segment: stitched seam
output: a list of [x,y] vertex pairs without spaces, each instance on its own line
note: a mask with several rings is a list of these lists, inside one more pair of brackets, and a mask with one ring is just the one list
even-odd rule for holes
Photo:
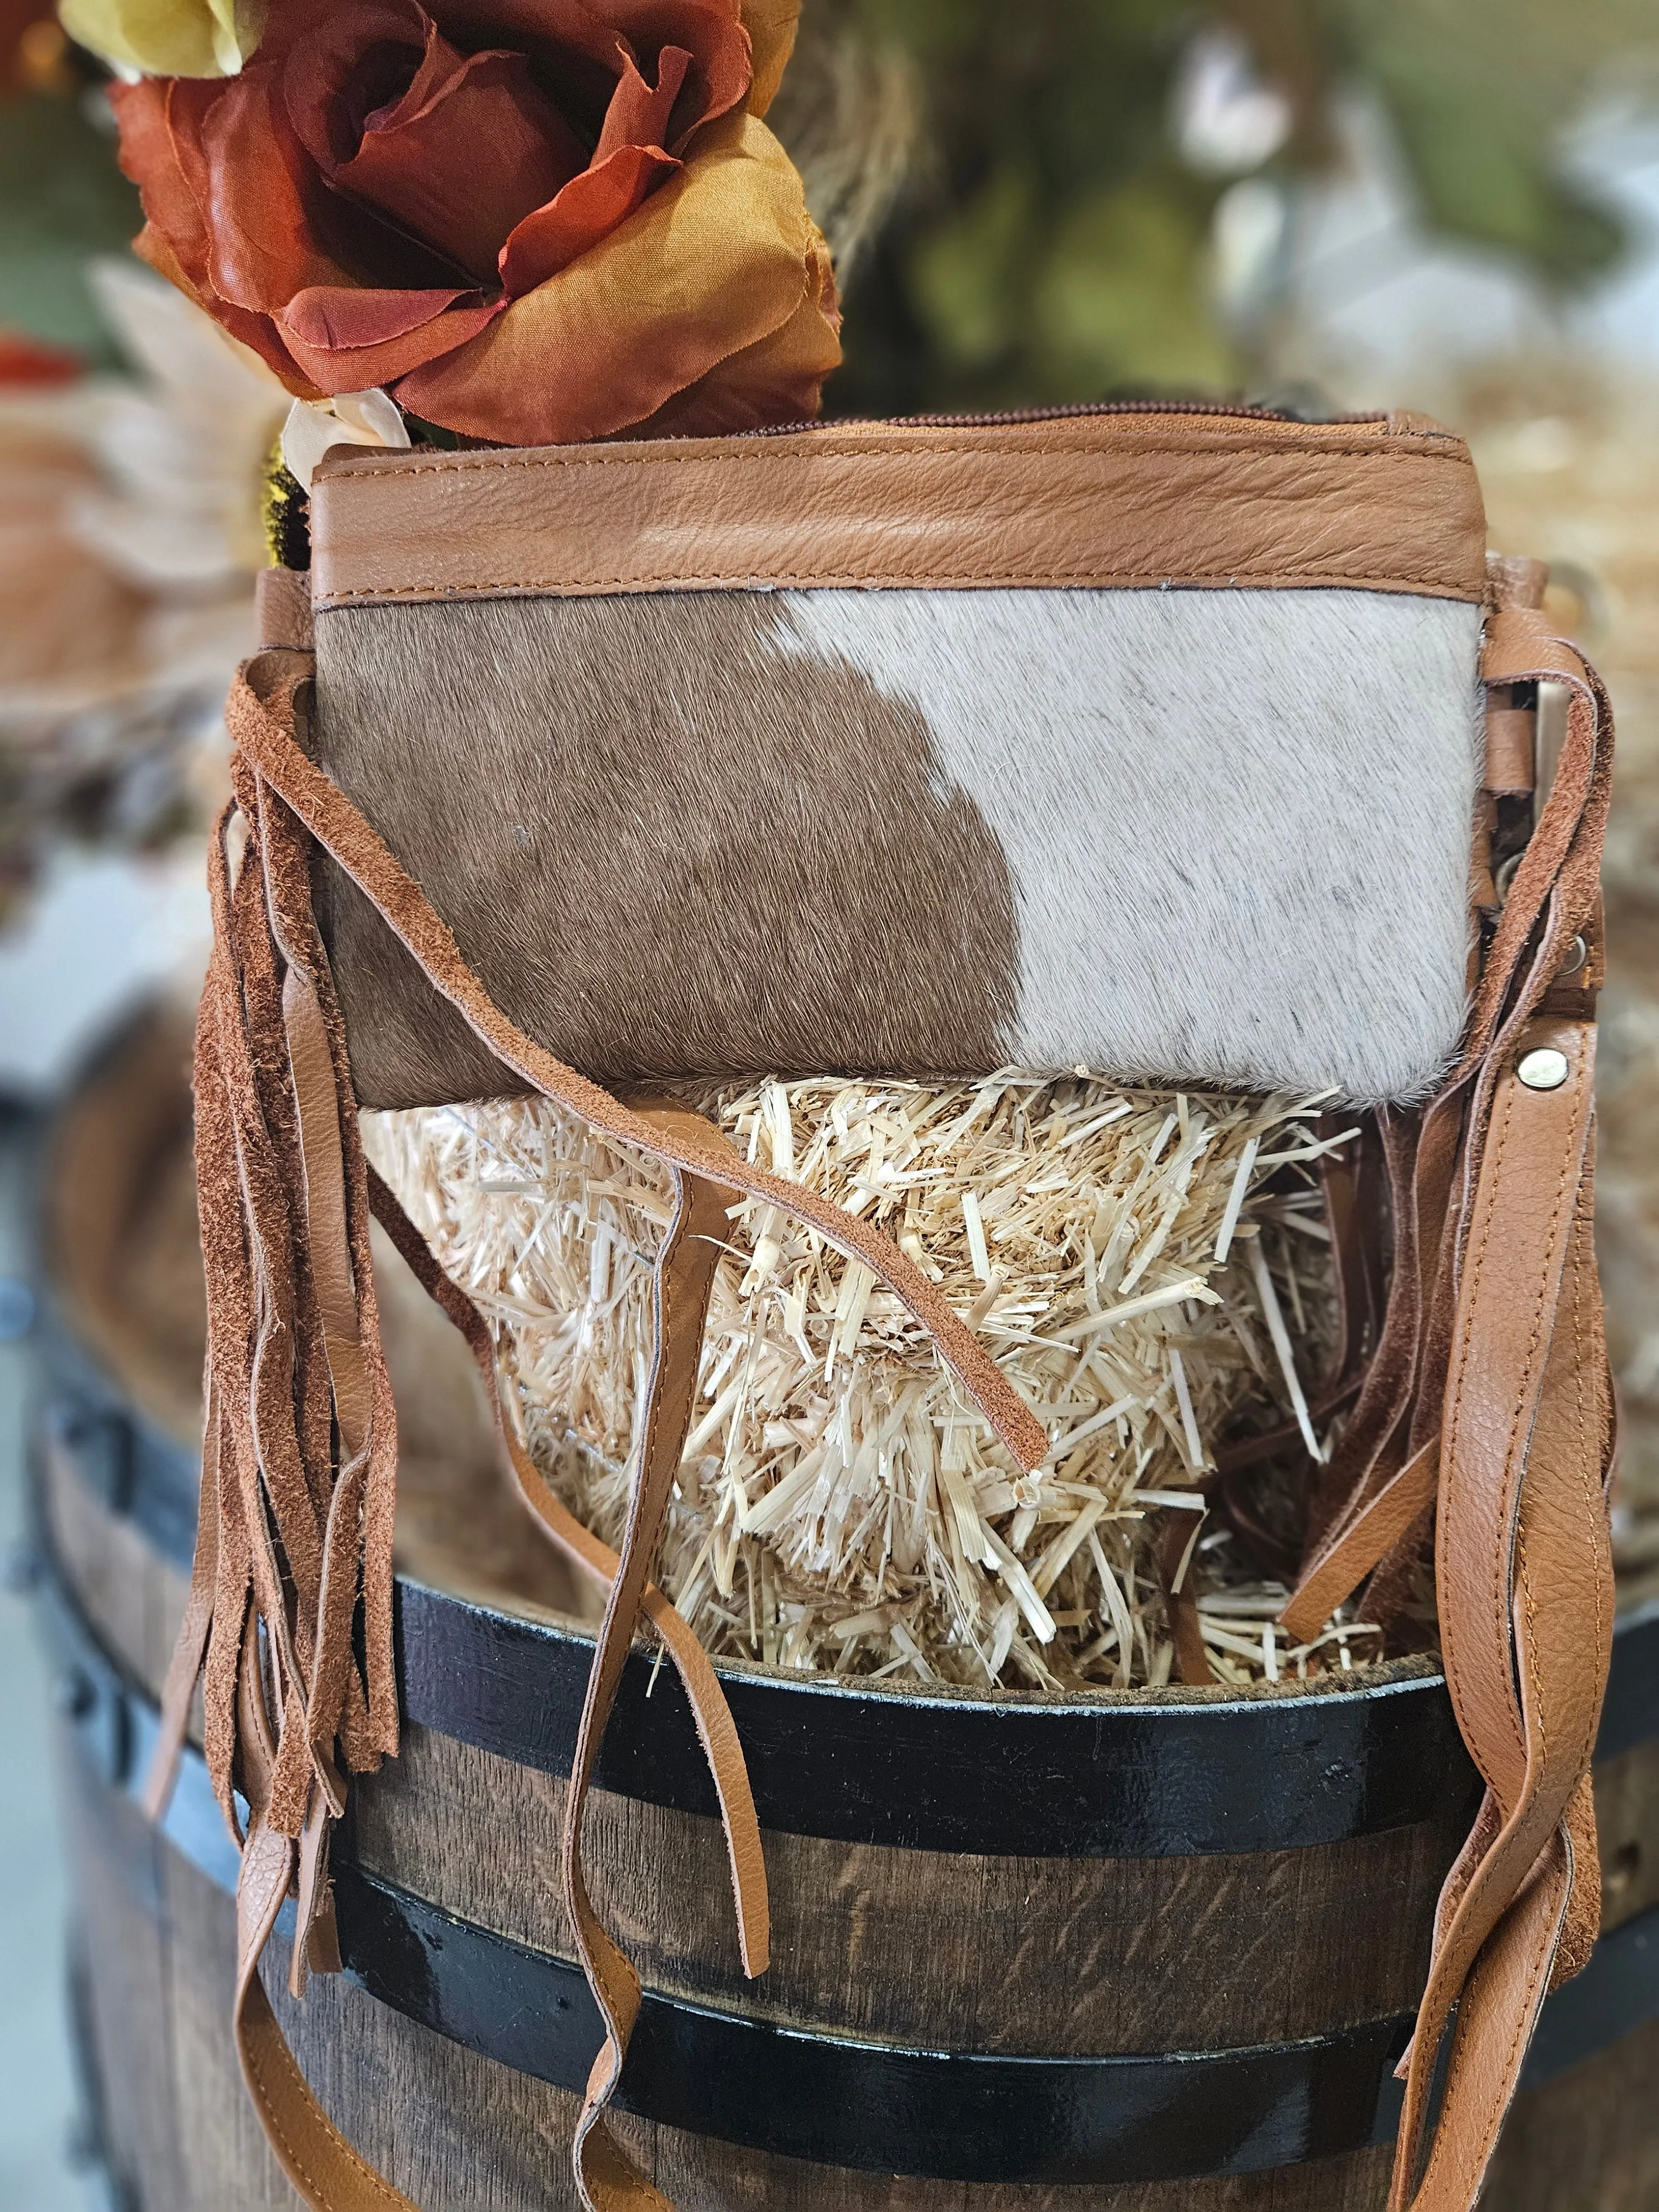
[[[1453,1398],[1449,1457],[1451,1467],[1455,1468],[1467,1368],[1473,1343],[1473,1330],[1466,1328],[1460,1352],[1457,1378]],[[1479,1247],[1469,1257],[1469,1293],[1472,1303],[1483,1275],[1495,1211],[1495,1203],[1489,1203],[1482,1213]],[[1492,1188],[1496,1189],[1504,1153],[1514,1118],[1515,1092],[1513,1085],[1505,1090],[1504,1117],[1492,1163]],[[1495,1550],[1490,1598],[1495,1619],[1501,1609],[1501,1583],[1505,1561]],[[1518,1723],[1506,1698],[1503,1703],[1516,1746],[1524,1760],[1525,1747]],[[1503,1462],[1506,1468],[1512,1454],[1520,1417],[1518,1405]]]
[[1595,1540],[1597,1521],[1606,1510],[1599,1478],[1599,1455],[1591,1452],[1585,1395],[1586,1373],[1583,1286],[1594,1260],[1583,1218],[1575,1223],[1573,1307],[1577,1418],[1579,1444],[1580,1486],[1589,1512],[1584,1532],[1594,1565],[1596,1605],[1597,1650],[1603,1648],[1607,1619],[1607,1561],[1603,1547]]
[[1535,1632],[1536,1608],[1535,1589],[1528,1569],[1524,1529],[1518,1534],[1517,1543],[1520,1562],[1519,1581],[1523,1597],[1527,1626],[1527,1671],[1532,1691],[1534,1717],[1537,1733],[1540,1767],[1548,1767],[1549,1748],[1544,1696],[1539,1668]]
[[[295,2079],[311,2104],[326,2135],[387,2204],[398,2207],[407,2203],[361,2155],[337,2129],[316,2099],[290,2051],[289,2056]],[[320,2194],[320,2185],[299,2156],[289,2136],[278,2120],[267,2076],[252,2054],[244,2047],[244,2061],[261,2094],[266,2125],[310,2189]]]
[[[422,475],[485,474],[512,469],[553,469],[732,465],[749,462],[792,466],[804,452],[873,465],[923,457],[983,457],[987,453],[1072,460],[1091,451],[1030,438],[1020,441],[933,443],[784,447],[776,443],[720,453],[635,448],[601,454],[569,453],[450,456],[396,465],[343,466],[329,472],[323,483]],[[1212,432],[1209,443],[1188,441],[1137,441],[1124,449],[1125,457],[1151,455],[1189,458],[1211,453],[1370,459],[1402,464],[1424,461],[1473,468],[1472,458],[1464,451],[1404,449],[1391,444],[1334,444],[1285,439],[1237,438]]]
[[[1480,2129],[1480,2139],[1491,2148],[1507,2101],[1505,2085],[1512,2075],[1532,2017],[1534,1999],[1540,1978],[1552,1963],[1556,1946],[1548,1944],[1534,1961],[1510,2046],[1487,2118]],[[1423,2193],[1426,2196],[1437,2168],[1443,2164],[1450,2134],[1443,2124],[1443,2115],[1449,2111],[1472,2038],[1461,2033],[1442,2108],[1443,2118],[1424,2178]],[[1528,1673],[1534,1686],[1534,1706],[1540,1710],[1539,1741],[1543,1758],[1547,1759],[1547,1747],[1542,1718],[1535,1644],[1528,1644]],[[1534,1617],[1532,1583],[1526,1572],[1524,1540],[1521,1541],[1522,1583],[1526,1594],[1528,1626]]]
[[[1528,1348],[1504,1461],[1506,1470],[1518,1444],[1523,1401],[1529,1389],[1534,1366],[1541,1358],[1543,1315],[1547,1292],[1547,1279],[1540,1279]],[[1557,1214],[1576,1160],[1571,1147],[1563,1163],[1555,1193],[1554,1206]],[[1533,1683],[1534,1707],[1540,1710],[1539,1732],[1540,1745],[1544,1743],[1540,1692],[1536,1671],[1535,1652],[1528,1646],[1528,1670]],[[1517,1546],[1520,1554],[1522,1583],[1527,1596],[1528,1626],[1534,1618],[1532,1589],[1525,1572],[1524,1540],[1517,1529]],[[1502,1561],[1494,1559],[1494,1594],[1499,1590]],[[1525,1743],[1511,1708],[1510,1717],[1525,1757]],[[1547,1259],[1553,1263],[1556,1241],[1552,1237]],[[1573,1230],[1570,1223],[1567,1233],[1570,1241]],[[1524,1478],[1524,1467],[1516,1484]],[[1547,1263],[1545,1277],[1552,1271]],[[1516,1094],[1510,1091],[1511,1102]]]
[[[1529,1974],[1511,2045],[1489,2111],[1480,2130],[1480,2141],[1491,2147],[1508,2099],[1506,2086],[1514,2072],[1519,2052],[1532,2020],[1539,1983],[1553,1956],[1554,1945],[1542,1946]],[[1417,2203],[1426,2201],[1438,2170],[1443,2168],[1449,2136],[1445,2117],[1452,2108],[1456,2088],[1473,2037],[1466,2032],[1460,2034],[1443,2105],[1441,2120]]]
[[[1555,1245],[1552,1237],[1534,1304],[1531,1333],[1503,1464],[1507,1472],[1516,1448],[1525,1401],[1530,1392],[1531,1378],[1540,1352],[1543,1312]],[[1492,1562],[1492,1601],[1495,1622],[1507,1622],[1507,1610],[1502,1605],[1502,1583],[1505,1560],[1496,1552]],[[1515,1108],[1516,1093],[1513,1082],[1506,1095],[1504,1122],[1492,1168],[1495,1188]],[[1482,1225],[1481,1251],[1474,1262],[1470,1291],[1473,1296],[1483,1273],[1494,1209],[1489,1209]],[[1564,1160],[1554,1194],[1553,1217],[1559,1215],[1563,1194],[1577,1161],[1576,1148],[1570,1148]],[[1503,1702],[1518,1750],[1525,1759],[1527,1748],[1518,1720],[1507,1698]],[[1455,1418],[1461,1418],[1464,1375],[1470,1345],[1467,1336],[1460,1362]]]
[[580,589],[600,594],[611,591],[771,587],[826,588],[879,586],[891,578],[890,588],[947,589],[973,585],[1027,586],[1083,584],[1102,588],[1291,588],[1288,580],[1308,585],[1398,592],[1401,596],[1445,594],[1475,604],[1465,578],[1449,574],[1391,574],[1340,569],[1317,565],[1227,571],[1103,570],[1094,565],[1073,568],[962,569],[942,574],[881,570],[737,571],[702,570],[672,574],[634,570],[611,576],[586,574],[502,578],[453,585],[383,585],[343,588],[319,594],[313,605],[323,611],[362,599],[396,602],[533,592],[568,596]]

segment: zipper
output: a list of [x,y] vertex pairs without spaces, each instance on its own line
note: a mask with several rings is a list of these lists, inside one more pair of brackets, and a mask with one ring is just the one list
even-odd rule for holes
[[[1052,421],[1114,416],[1182,416],[1293,423],[1309,422],[1309,419],[1266,406],[1222,401],[1167,399],[1131,399],[1052,405],[988,412],[930,413],[894,417],[815,418],[751,428],[736,434],[748,438],[771,438],[793,435],[816,429],[836,430],[878,424],[882,427],[959,428],[1019,426]],[[1309,427],[1372,424],[1389,421],[1386,410],[1341,412],[1314,420]]]

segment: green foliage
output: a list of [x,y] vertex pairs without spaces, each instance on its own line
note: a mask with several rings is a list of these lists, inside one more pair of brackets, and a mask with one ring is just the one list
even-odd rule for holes
[[1081,195],[1061,214],[1032,287],[1030,332],[1034,347],[1048,363],[1055,389],[1085,400],[1125,381],[1142,382],[1166,392],[1212,388],[1234,380],[1237,361],[1209,312],[1202,277],[1207,246],[1207,208],[1199,196],[1155,175],[1127,179]]
[[1379,95],[1395,125],[1426,218],[1443,232],[1516,255],[1553,283],[1578,283],[1607,268],[1621,250],[1623,237],[1614,219],[1563,173],[1555,150],[1558,134],[1612,57],[1655,40],[1659,22],[1647,0],[1332,0],[1322,26],[1334,58]]
[[1170,77],[1191,20],[1184,8],[1142,0],[848,0],[872,35],[899,39],[915,58],[932,162],[850,300],[849,367],[836,388],[838,406],[976,408],[1091,398],[1126,386],[1212,385],[1236,376],[1238,365],[1206,308],[1205,274],[1210,216],[1218,186],[1182,169],[1166,130]]
[[1317,173],[1334,157],[1336,102],[1349,90],[1373,96],[1389,115],[1425,221],[1445,234],[1510,254],[1553,285],[1577,283],[1607,268],[1624,243],[1616,221],[1562,171],[1556,141],[1613,57],[1656,44],[1659,24],[1649,0],[808,0],[908,52],[920,88],[926,158],[886,234],[854,282],[848,305],[848,364],[831,390],[838,411],[906,412],[1074,401],[1131,392],[1237,386],[1254,366],[1214,313],[1210,277],[1211,218],[1226,179],[1196,176],[1177,159],[1170,127],[1175,73],[1188,40],[1206,23],[1226,22],[1252,49],[1262,75],[1290,96],[1295,127],[1269,170],[1289,179]]
[[137,196],[118,167],[114,136],[89,121],[77,94],[30,93],[0,100],[0,323],[34,337],[76,350],[95,364],[113,361],[110,341],[84,276],[91,256],[125,250],[141,224]]

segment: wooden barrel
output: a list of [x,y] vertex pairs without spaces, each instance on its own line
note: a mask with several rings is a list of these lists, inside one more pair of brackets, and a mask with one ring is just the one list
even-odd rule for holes
[[[635,2154],[682,2212],[1373,2212],[1385,2203],[1395,2060],[1409,2030],[1441,1879],[1470,1820],[1476,1792],[1442,1680],[1421,1662],[1371,1672],[1348,1687],[1015,1700],[904,1693],[722,1666],[767,1838],[775,1964],[758,1984],[741,1978],[713,1794],[678,1680],[636,1652],[608,1737],[589,1821],[594,1889],[647,1987],[620,2099]],[[480,1589],[514,1549],[507,1534],[447,1577],[440,1541],[398,1591],[404,1754],[356,1791],[334,1867],[345,1974],[279,2008],[308,2074],[347,2136],[427,2212],[575,2205],[566,2146],[599,2030],[562,1916],[556,1868],[564,1791],[592,1644],[534,1595]],[[41,1607],[61,1668],[65,1804],[76,1858],[87,2040],[109,2161],[137,2212],[295,2205],[241,2094],[228,2033],[235,1860],[196,1758],[158,1836],[134,1802],[185,1581],[196,1468],[71,1346],[60,1346],[40,1446]],[[1659,2135],[1645,2087],[1659,2039],[1659,1608],[1623,1621],[1596,1775],[1608,1898],[1603,1938],[1587,1974],[1551,1999],[1487,2201],[1525,2212],[1619,2212],[1659,2203]]]

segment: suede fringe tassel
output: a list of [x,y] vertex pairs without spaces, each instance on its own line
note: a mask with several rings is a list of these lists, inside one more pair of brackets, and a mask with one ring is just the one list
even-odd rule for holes
[[392,1653],[392,1556],[397,1437],[391,1386],[381,1351],[369,1248],[368,1185],[339,1012],[309,899],[308,842],[291,814],[239,757],[232,765],[236,797],[216,824],[208,860],[215,942],[198,1019],[195,1073],[197,1168],[209,1315],[202,1505],[189,1608],[165,1688],[161,1735],[148,1790],[153,1811],[167,1796],[198,1678],[203,1679],[207,1762],[222,1808],[240,1840],[247,1818],[297,1845],[304,1885],[291,1983],[301,1990],[310,1956],[329,1964],[326,1833],[345,1804],[344,1773],[370,1771],[398,1747],[398,1715]]

